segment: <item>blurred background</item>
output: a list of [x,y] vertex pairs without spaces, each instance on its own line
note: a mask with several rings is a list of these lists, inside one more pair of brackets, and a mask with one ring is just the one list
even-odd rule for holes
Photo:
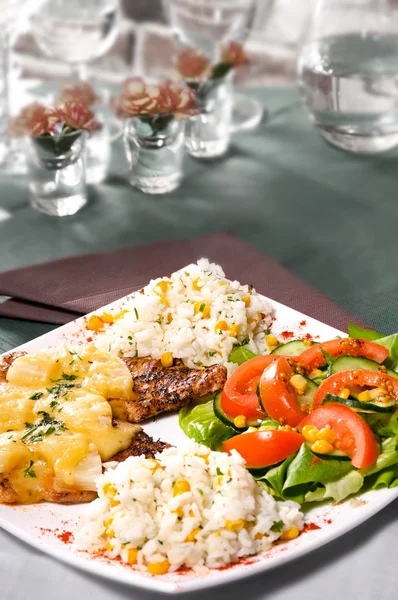
[[[173,76],[171,59],[173,48],[172,34],[162,7],[162,0],[122,0],[123,18],[119,34],[114,44],[106,54],[89,65],[89,76],[116,83],[131,73],[157,77]],[[295,67],[297,47],[315,0],[306,0],[302,2],[295,0],[258,0],[254,25],[246,46],[252,57],[250,67],[242,70],[236,81],[242,85],[277,86],[291,85],[295,83]],[[70,74],[70,68],[65,62],[52,59],[43,54],[28,27],[27,21],[26,26],[22,23],[12,42],[14,72],[22,79],[21,84],[28,88],[41,80],[54,77],[67,78]]]

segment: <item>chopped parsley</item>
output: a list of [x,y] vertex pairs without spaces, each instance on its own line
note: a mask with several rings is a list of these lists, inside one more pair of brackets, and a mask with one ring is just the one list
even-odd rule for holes
[[201,495],[203,496],[204,494],[203,490],[199,488],[197,488],[197,490],[200,494]]
[[50,402],[50,407],[51,411],[54,411],[57,406],[59,406],[59,405],[58,401],[54,400]]
[[284,522],[281,520],[278,521],[273,523],[273,524],[270,528],[271,531],[274,532],[279,533],[281,532],[284,525]]
[[216,351],[209,351],[208,354],[209,357],[212,357],[216,355]]
[[38,414],[42,415],[42,420],[36,424],[24,423],[28,430],[20,439],[26,443],[42,442],[43,438],[52,434],[60,435],[59,432],[66,431],[67,429],[64,423],[57,420],[53,420],[49,413],[41,410]]
[[216,471],[217,475],[223,475],[223,474],[220,468],[218,467],[216,467]]
[[35,461],[31,460],[30,459],[30,463],[28,467],[23,471],[24,473],[24,477],[28,476],[32,478],[36,478],[36,474],[32,467]]
[[34,393],[28,398],[34,400],[38,400],[43,397],[43,393],[41,392],[38,392]]
[[205,306],[205,303],[204,303],[200,305],[199,310],[201,312],[203,312],[205,308],[206,304]]
[[134,306],[134,310],[137,321],[139,319],[139,315],[137,310]]

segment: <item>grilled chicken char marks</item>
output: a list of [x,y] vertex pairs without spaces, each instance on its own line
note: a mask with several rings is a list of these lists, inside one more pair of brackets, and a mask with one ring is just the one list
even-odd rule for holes
[[124,360],[129,369],[134,381],[134,391],[136,395],[136,399],[124,402],[124,414],[130,422],[139,422],[162,413],[177,410],[191,402],[222,390],[227,378],[227,369],[222,365],[215,365],[199,369],[191,369],[185,366],[181,360],[176,359],[172,367],[163,367],[161,361],[150,357],[142,358],[125,358]]
[[127,449],[119,452],[108,460],[113,461],[122,462],[131,456],[139,456],[143,455],[147,458],[154,458],[156,454],[161,452],[167,448],[171,447],[171,445],[160,440],[156,441],[142,430],[135,434],[131,444]]
[[10,367],[15,360],[20,357],[25,355],[27,353],[23,351],[14,351],[16,352],[11,352],[7,354],[0,358],[0,382],[6,380],[7,373]]

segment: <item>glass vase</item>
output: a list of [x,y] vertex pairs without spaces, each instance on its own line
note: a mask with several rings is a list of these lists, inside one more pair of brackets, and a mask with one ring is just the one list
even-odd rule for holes
[[128,120],[125,127],[124,142],[126,154],[129,165],[129,182],[135,187],[148,194],[161,194],[169,192],[177,188],[182,180],[182,165],[184,146],[184,121],[177,121],[171,116],[163,115],[156,117],[135,117]]
[[85,132],[77,131],[58,138],[48,135],[29,139],[27,156],[28,160],[29,185],[32,206],[38,210],[49,215],[61,217],[75,214],[87,203],[86,190],[84,153],[85,147]]
[[105,115],[96,112],[96,120],[101,123],[101,128],[87,134],[86,143],[86,152],[85,156],[86,168],[86,182],[89,184],[97,184],[102,182],[106,179],[108,172],[111,156],[111,138],[109,125]]
[[232,84],[229,78],[222,80],[209,80],[196,87],[197,99],[200,112],[197,116],[189,118],[186,125],[185,142],[186,149],[189,154],[198,158],[214,158],[224,155],[229,147],[230,139],[232,111]]

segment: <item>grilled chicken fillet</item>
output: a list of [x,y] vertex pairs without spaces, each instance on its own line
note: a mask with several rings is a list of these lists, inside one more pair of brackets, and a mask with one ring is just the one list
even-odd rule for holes
[[222,390],[227,378],[227,372],[225,367],[221,365],[215,365],[201,369],[191,369],[185,366],[181,360],[176,359],[172,367],[164,367],[160,360],[149,357],[142,358],[125,358],[124,360],[130,370],[134,383],[135,400],[110,400],[114,416],[121,420],[137,423],[162,413],[177,410],[191,402]]

